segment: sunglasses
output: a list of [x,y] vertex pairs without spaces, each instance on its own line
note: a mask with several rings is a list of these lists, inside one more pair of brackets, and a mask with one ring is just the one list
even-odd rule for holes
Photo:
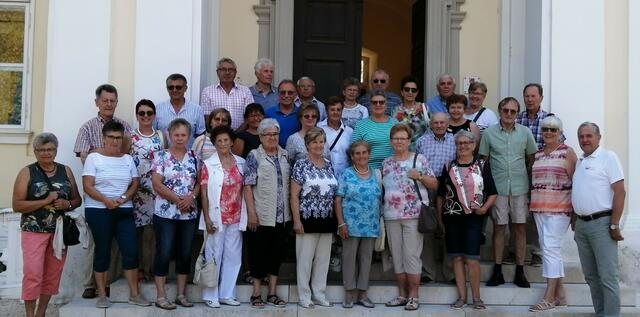
[[304,117],[302,118],[309,119],[317,119],[318,117],[317,115],[313,114],[314,115],[306,114],[302,116]]
[[416,93],[418,92],[418,88],[408,87],[403,87],[403,91],[409,93]]
[[513,109],[508,109],[504,108],[500,111],[504,114],[509,114],[513,115],[517,114],[517,110]]
[[139,111],[138,110],[137,115],[142,117],[147,116],[149,117],[155,115],[155,112],[153,111]]
[[178,91],[183,89],[184,86],[180,85],[168,85],[167,88],[167,90],[178,90]]
[[382,84],[386,83],[386,79],[373,79],[372,82],[378,84],[378,83],[382,83]]
[[542,132],[558,132],[559,129],[557,128],[547,127],[543,127],[541,128]]
[[293,96],[295,93],[295,91],[294,91],[282,90],[284,91],[279,91],[279,94],[282,96]]
[[387,102],[384,100],[372,100],[369,102],[373,105],[383,105]]

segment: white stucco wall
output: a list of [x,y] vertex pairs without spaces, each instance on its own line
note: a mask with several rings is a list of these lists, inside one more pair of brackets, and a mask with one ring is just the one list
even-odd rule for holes
[[258,58],[258,30],[257,17],[253,10],[253,5],[259,4],[259,0],[246,0],[240,1],[224,0],[220,2],[220,42],[219,57],[228,57],[234,60],[238,66],[237,79],[238,83],[249,86],[255,84],[256,79],[254,74],[253,67]]

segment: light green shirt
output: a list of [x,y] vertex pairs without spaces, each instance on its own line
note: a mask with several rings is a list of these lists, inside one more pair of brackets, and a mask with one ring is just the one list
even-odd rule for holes
[[529,193],[529,179],[526,166],[526,160],[528,155],[534,154],[537,150],[536,142],[530,130],[526,126],[516,123],[510,132],[503,129],[501,123],[488,127],[482,136],[478,153],[483,156],[489,156],[492,175],[499,195],[504,196],[514,195],[515,196]]

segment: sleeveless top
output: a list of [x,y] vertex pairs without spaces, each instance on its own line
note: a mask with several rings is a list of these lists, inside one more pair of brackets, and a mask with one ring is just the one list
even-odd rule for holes
[[[50,190],[58,192],[58,197],[66,200],[70,199],[71,193],[71,184],[67,176],[65,166],[56,162],[56,172],[49,179],[53,188],[50,189],[45,179],[46,175],[41,172],[36,165],[38,163],[34,163],[27,166],[30,174],[30,180],[27,186],[27,200],[40,200],[46,198]],[[52,203],[29,213],[22,213],[20,226],[22,231],[45,233],[51,233],[55,232],[56,220],[64,212],[56,212]]]
[[545,154],[543,150],[539,150],[535,155],[535,161],[532,168],[532,180],[533,188],[531,195],[530,212],[557,215],[563,215],[570,216],[573,210],[571,199],[572,180],[567,173],[565,166],[566,162],[568,146],[562,143],[558,148],[549,154]]
[[259,136],[260,135],[255,135],[250,133],[246,131],[240,131],[242,132],[238,132],[237,136],[244,141],[244,147],[243,151],[240,156],[246,159],[247,156],[251,150],[255,149],[259,148],[258,147],[261,143]]
[[471,132],[470,123],[473,121],[468,119],[461,125],[457,126],[453,126],[450,124],[447,129],[447,132],[452,134],[454,135],[458,132],[462,130]]

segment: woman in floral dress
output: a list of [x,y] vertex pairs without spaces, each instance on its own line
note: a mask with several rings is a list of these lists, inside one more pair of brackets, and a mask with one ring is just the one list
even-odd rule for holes
[[[429,115],[428,110],[425,104],[416,101],[416,97],[419,91],[417,78],[410,75],[404,77],[401,82],[401,89],[402,103],[394,108],[391,115],[399,122],[408,125],[412,130],[412,137],[410,147],[412,151],[415,149],[415,143],[418,138],[423,135],[427,128],[429,119]],[[427,111],[426,115],[423,113]]]

